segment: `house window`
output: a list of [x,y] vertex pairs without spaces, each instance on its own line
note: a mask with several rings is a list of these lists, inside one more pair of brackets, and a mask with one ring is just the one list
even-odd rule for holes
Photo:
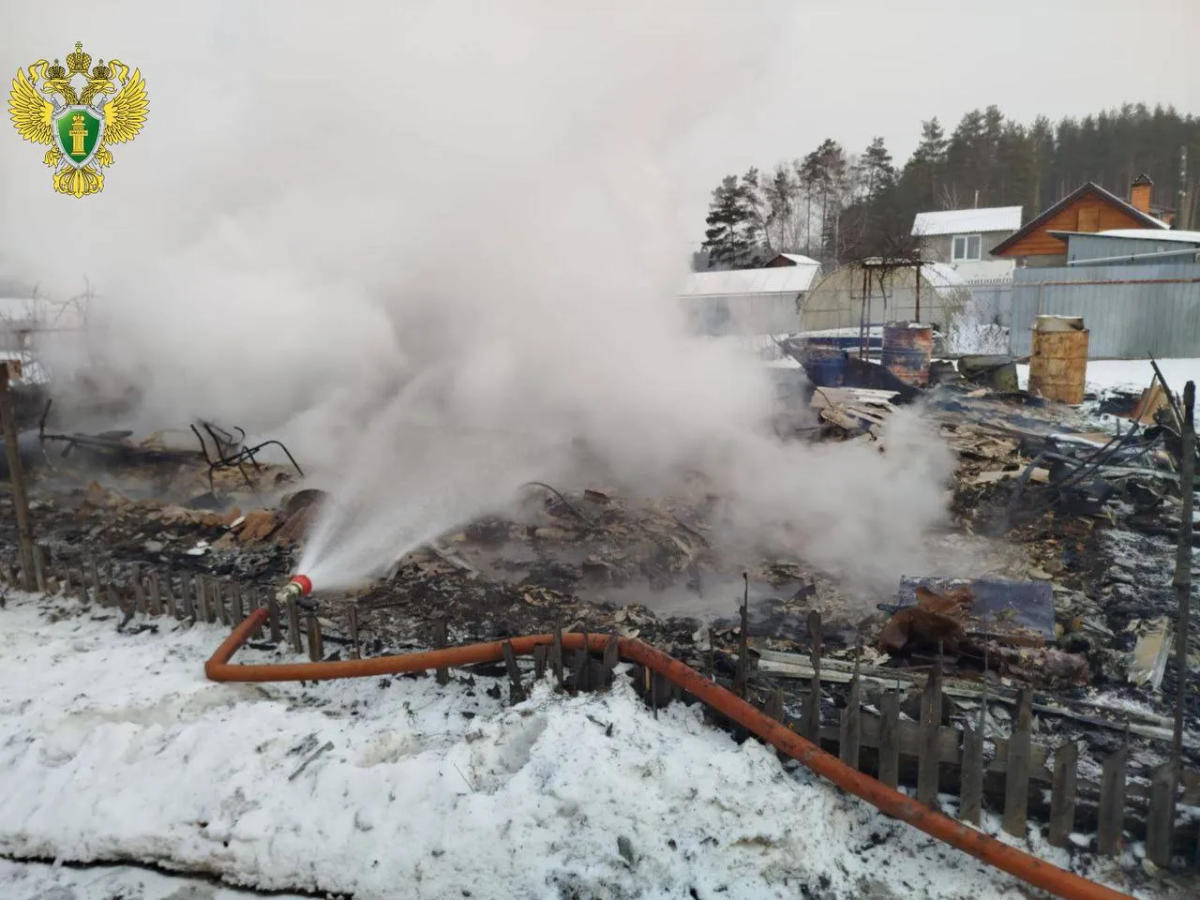
[[981,260],[981,235],[957,235],[953,237],[952,252],[952,262],[975,261]]

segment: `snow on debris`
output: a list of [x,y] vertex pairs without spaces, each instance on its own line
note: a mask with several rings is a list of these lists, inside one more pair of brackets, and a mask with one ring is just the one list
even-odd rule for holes
[[[266,889],[352,893],[358,899],[405,897],[726,897],[1018,898],[1024,895],[1012,880],[839,792],[800,769],[786,770],[773,751],[752,740],[741,745],[704,723],[699,707],[670,706],[654,718],[622,681],[609,693],[560,698],[543,682],[521,706],[506,707],[498,682],[462,678],[443,690],[430,678],[375,678],[311,684],[223,685],[205,681],[201,664],[225,633],[218,627],[159,625],[160,632],[117,633],[115,615],[80,610],[75,601],[16,596],[0,614],[0,855],[69,861],[134,861],[173,870],[214,873],[232,884]],[[268,661],[267,651],[244,650],[243,656]]]
[[[1089,392],[1101,394],[1117,390],[1137,392],[1149,387],[1155,374],[1150,359],[1130,359],[1126,360],[1088,360],[1086,374],[1086,385]],[[1188,379],[1200,383],[1200,358],[1183,359],[1161,359],[1157,362],[1172,391],[1180,395]],[[1018,369],[1019,379],[1022,386],[1027,385],[1029,364],[1019,364]]]

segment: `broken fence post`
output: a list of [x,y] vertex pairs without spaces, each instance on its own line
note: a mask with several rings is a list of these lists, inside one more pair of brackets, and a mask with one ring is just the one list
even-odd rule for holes
[[803,736],[816,745],[820,746],[821,706],[820,664],[822,647],[822,624],[820,612],[812,610],[807,617],[807,626],[810,637],[810,660],[813,671],[813,675],[810,681],[810,690],[805,702],[802,726]]
[[349,626],[351,645],[351,659],[361,659],[361,649],[359,633],[358,613],[357,600],[352,600],[349,606]]
[[919,755],[917,796],[918,802],[931,807],[935,806],[939,784],[939,766],[940,734],[942,703],[941,684],[942,677],[940,653],[931,672],[921,700],[921,717],[919,727]]
[[522,702],[525,698],[525,693],[521,679],[521,674],[511,642],[506,641],[501,645],[502,653],[510,683],[510,702],[514,704]]
[[1007,748],[1005,804],[1002,826],[1005,832],[1014,836],[1024,838],[1026,834],[1032,741],[1032,691],[1027,687],[1020,691],[1017,714],[1013,719],[1013,726]]
[[1175,797],[1177,781],[1176,769],[1173,763],[1169,761],[1154,769],[1151,776],[1150,799],[1147,820],[1146,853],[1151,862],[1162,869],[1170,866],[1175,812]]
[[614,679],[615,669],[619,662],[619,636],[615,633],[610,637],[603,654],[603,668],[605,672],[606,684],[611,684]]
[[[841,712],[839,743],[839,754],[841,761],[855,769],[859,768],[861,737],[861,680],[859,672],[860,663],[858,654],[856,654],[853,677],[851,681],[846,705]],[[861,651],[861,640],[857,648]]]
[[783,722],[784,718],[784,691],[780,686],[770,691],[765,700],[763,710],[764,714],[776,721]]
[[739,651],[735,670],[734,687],[734,693],[744,700],[746,696],[749,677],[749,664],[748,641],[749,628],[748,621],[748,572],[743,572],[744,594],[742,603],[740,607]]
[[[442,650],[446,648],[448,637],[447,633],[448,629],[447,619],[443,618],[438,620],[434,624],[433,637],[433,641],[435,649]],[[450,682],[450,675],[448,667],[442,666],[436,669],[436,679],[438,685],[445,686]]]
[[983,759],[983,728],[981,722],[973,730],[968,723],[964,722],[962,744],[961,777],[959,819],[977,827],[981,824],[984,768]]
[[323,658],[323,644],[320,621],[315,612],[310,612],[307,616],[308,631],[309,639],[309,657],[312,662],[320,662]]
[[44,549],[41,544],[34,544],[32,548],[32,556],[35,580],[37,590],[41,593],[47,593],[46,562]]
[[549,658],[550,666],[559,687],[562,687],[564,679],[564,667],[562,637],[561,619],[556,617],[553,639]]
[[196,605],[197,591],[194,585],[189,585],[187,573],[181,573],[180,578],[180,592],[179,599],[184,617],[192,623],[197,621],[198,610]]
[[899,764],[899,692],[886,689],[881,698],[881,715],[880,724],[878,777],[881,782],[889,787],[895,788],[898,784]]
[[149,611],[152,616],[163,616],[163,606],[161,589],[158,572],[152,569],[149,575]]
[[245,619],[245,612],[243,608],[243,601],[240,588],[235,582],[227,582],[224,593],[228,594],[229,600],[229,624],[236,627]]
[[576,691],[586,691],[590,689],[590,656],[588,640],[588,634],[584,631],[582,648],[575,653],[572,666],[573,684]]
[[1068,847],[1070,834],[1074,831],[1075,821],[1078,766],[1078,745],[1073,741],[1067,741],[1054,750],[1054,770],[1048,838],[1050,845],[1058,847]]
[[268,593],[266,600],[268,607],[268,613],[270,640],[275,644],[279,644],[282,640],[281,616],[278,602],[273,595]]
[[215,612],[210,601],[210,591],[207,583],[208,579],[204,575],[196,574],[193,578],[193,583],[198,610],[204,622],[210,624],[214,623],[216,619]]
[[295,653],[300,654],[304,652],[304,645],[300,625],[300,619],[299,610],[295,598],[292,597],[287,600],[287,607],[289,634],[292,647]]
[[546,672],[549,653],[549,647],[544,644],[539,644],[534,647],[534,654],[533,652],[535,680],[539,681],[544,677]]
[[145,591],[141,579],[140,566],[135,564],[131,571],[131,579],[134,595],[134,609],[137,614],[145,614],[147,610],[147,601]]
[[93,597],[93,601],[98,605],[107,605],[107,595],[102,591],[98,565],[95,558],[89,559],[89,565]]
[[1102,765],[1098,833],[1098,849],[1101,854],[1109,856],[1119,856],[1121,848],[1126,788],[1126,762],[1128,750],[1127,745],[1121,747],[1103,761]]
[[3,436],[8,465],[9,478],[18,531],[18,543],[21,561],[21,588],[28,593],[34,590],[34,541],[30,510],[25,485],[24,475],[18,440],[17,427],[9,390],[10,375],[20,378],[20,362],[13,361],[0,363],[0,432]]

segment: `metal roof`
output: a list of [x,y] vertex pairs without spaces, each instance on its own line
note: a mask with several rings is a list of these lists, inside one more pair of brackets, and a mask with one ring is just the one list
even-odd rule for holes
[[782,257],[789,260],[796,265],[820,265],[818,261],[804,255],[788,253],[779,253],[776,258]]
[[918,213],[915,217],[911,234],[915,236],[930,236],[950,234],[1015,231],[1021,227],[1022,206],[979,208]]
[[760,294],[797,294],[807,291],[820,272],[819,263],[767,268],[690,273],[680,296],[686,297],[713,296],[734,296]]
[[1135,239],[1147,239],[1157,241],[1167,241],[1200,244],[1200,231],[1149,229],[1117,229],[1100,232],[1097,236],[1104,237]]

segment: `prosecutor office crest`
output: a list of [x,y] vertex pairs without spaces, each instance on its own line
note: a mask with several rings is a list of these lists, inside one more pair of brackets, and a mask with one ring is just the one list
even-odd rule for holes
[[79,198],[100,192],[104,186],[106,169],[115,162],[110,146],[130,142],[141,132],[147,118],[148,100],[145,82],[138,69],[132,69],[117,59],[93,61],[80,42],[76,42],[74,52],[66,54],[64,66],[57,58],[51,63],[43,58],[18,71],[11,84],[9,114],[18,133],[28,142],[47,146],[42,163],[51,168],[54,191]]

